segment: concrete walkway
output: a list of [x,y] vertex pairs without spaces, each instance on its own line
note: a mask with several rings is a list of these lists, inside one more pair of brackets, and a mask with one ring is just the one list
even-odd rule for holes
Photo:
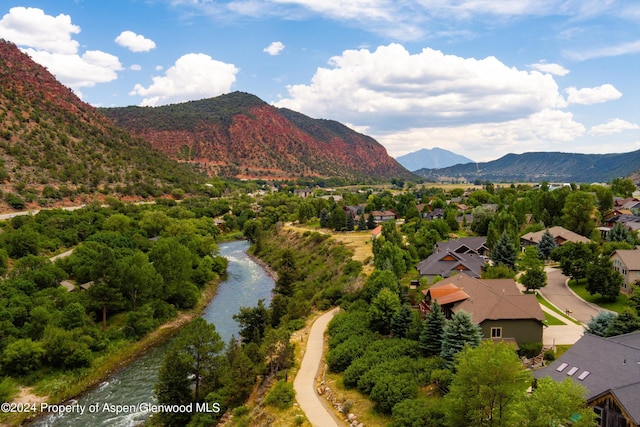
[[571,321],[556,313],[552,310],[540,304],[541,309],[545,312],[566,323],[566,325],[552,325],[548,326],[543,329],[543,346],[552,347],[556,345],[572,345],[581,338],[584,333],[584,327],[571,322]]
[[322,315],[314,322],[308,335],[306,349],[303,356],[300,369],[297,374],[293,384],[296,395],[296,399],[312,426],[321,427],[334,427],[343,426],[344,424],[337,420],[335,416],[332,412],[328,411],[320,397],[316,392],[317,384],[316,379],[322,365],[323,357],[324,333],[329,322],[340,308],[334,308],[334,309]]
[[543,297],[562,311],[570,311],[570,316],[584,324],[586,324],[603,309],[593,304],[587,302],[574,293],[567,285],[568,277],[564,276],[560,269],[549,267],[544,267],[547,274],[548,285],[538,291]]

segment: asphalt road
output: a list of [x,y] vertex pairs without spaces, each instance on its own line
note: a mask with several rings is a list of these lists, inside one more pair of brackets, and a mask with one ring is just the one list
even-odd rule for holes
[[562,274],[561,270],[549,267],[544,267],[547,273],[548,285],[538,291],[549,301],[562,311],[569,311],[569,315],[584,324],[588,324],[592,317],[597,315],[603,309],[595,305],[585,301],[577,295],[568,287],[567,282],[568,278]]

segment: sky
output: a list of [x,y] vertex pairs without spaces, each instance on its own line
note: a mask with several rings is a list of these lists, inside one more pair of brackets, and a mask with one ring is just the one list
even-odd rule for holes
[[506,154],[539,151],[594,153],[619,153],[640,150],[640,0],[100,0],[3,0],[0,9],[0,38],[11,41],[46,68],[87,103],[99,107],[128,106],[158,106],[212,97],[235,91],[248,92],[277,107],[290,108],[314,118],[334,119],[377,139],[394,158],[424,148],[442,147],[477,161],[491,161]]

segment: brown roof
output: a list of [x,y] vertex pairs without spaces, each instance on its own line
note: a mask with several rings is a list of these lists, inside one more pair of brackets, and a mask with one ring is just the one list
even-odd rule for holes
[[[585,243],[590,243],[591,240],[583,236],[559,226],[555,226],[547,229],[553,237],[557,240],[561,240],[562,242]],[[521,235],[521,239],[536,243],[539,243],[542,237],[546,230],[541,231],[528,233],[522,236]]]
[[[453,285],[470,297],[460,302],[453,307],[453,312],[464,311],[470,313],[474,322],[479,324],[487,320],[501,320],[532,319],[543,321],[545,317],[534,295],[520,293],[514,281],[510,279],[481,280],[463,274],[458,274],[448,279],[446,283],[434,285],[431,289]],[[442,304],[439,298],[438,303]]]
[[618,249],[613,253],[618,255],[618,256],[626,266],[627,270],[634,271],[640,271],[640,250],[636,249],[626,250],[622,250]]

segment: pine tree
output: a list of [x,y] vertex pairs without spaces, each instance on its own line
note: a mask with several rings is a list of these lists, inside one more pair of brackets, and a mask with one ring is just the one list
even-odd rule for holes
[[347,216],[346,225],[346,231],[354,231],[355,227],[355,223],[353,215],[350,211]]
[[367,228],[371,230],[375,229],[377,225],[375,221],[375,219],[372,212],[371,211],[367,217],[367,220],[366,225],[367,223]]
[[515,246],[509,237],[507,233],[503,233],[499,240],[495,244],[491,251],[491,260],[497,265],[502,264],[515,271],[515,264],[517,257],[517,250]]
[[419,339],[420,345],[426,357],[440,355],[442,348],[442,344],[443,332],[445,324],[445,316],[439,304],[435,300],[431,302],[430,311],[427,315],[422,324]]
[[451,320],[446,323],[443,330],[442,341],[441,357],[445,359],[450,366],[453,363],[455,355],[458,354],[467,344],[471,347],[478,347],[481,341],[481,330],[479,325],[472,323],[471,315],[461,310],[453,316]]
[[551,234],[547,228],[543,234],[540,241],[537,246],[538,252],[541,258],[545,260],[549,259],[551,253],[557,246],[554,238]]
[[[158,381],[154,387],[155,395],[159,404],[176,405],[185,405],[190,403],[193,399],[191,387],[190,371],[191,365],[188,356],[183,353],[175,346],[168,351],[158,372]],[[159,415],[166,425],[186,425],[189,421],[191,417],[191,413],[169,412],[164,412]]]
[[358,226],[358,231],[362,231],[367,230],[368,227],[367,226],[365,217],[364,213],[361,213],[359,216],[358,221],[357,228]]

